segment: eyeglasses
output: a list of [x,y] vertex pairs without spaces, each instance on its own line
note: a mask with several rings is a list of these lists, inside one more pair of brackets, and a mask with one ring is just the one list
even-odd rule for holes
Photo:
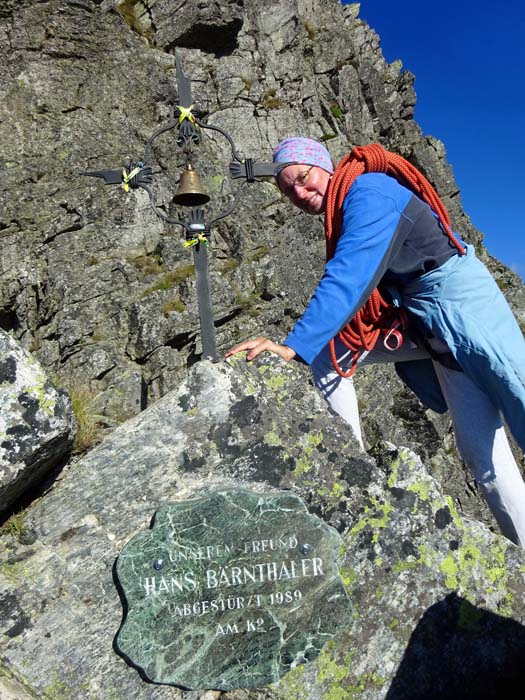
[[296,187],[305,187],[309,179],[311,170],[314,166],[312,164],[309,168],[298,175],[297,176],[290,185],[282,189],[281,190],[284,195],[288,197],[293,193]]

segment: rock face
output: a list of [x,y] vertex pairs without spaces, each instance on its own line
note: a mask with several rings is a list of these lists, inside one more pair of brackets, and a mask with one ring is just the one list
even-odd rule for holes
[[[0,11],[0,141],[9,146],[0,160],[0,327],[11,332],[62,384],[88,387],[96,398],[92,409],[111,425],[125,421],[178,385],[200,354],[199,330],[194,268],[180,228],[167,226],[151,210],[144,190],[126,192],[78,174],[84,171],[120,167],[143,156],[145,142],[154,131],[169,123],[176,99],[175,48],[179,50],[186,73],[191,77],[194,100],[209,124],[229,130],[241,155],[267,160],[278,139],[300,132],[323,140],[336,161],[352,146],[376,141],[408,158],[425,173],[439,192],[461,237],[475,244],[522,322],[525,300],[519,277],[490,257],[464,211],[443,144],[422,132],[412,118],[415,99],[412,74],[383,60],[377,35],[358,17],[358,4],[343,6],[336,0],[216,0],[212,3],[172,2],[165,0],[44,0],[40,2],[5,0]],[[324,251],[320,222],[293,210],[270,183],[249,185],[235,213],[213,227],[210,251],[210,278],[219,353],[242,338],[265,333],[281,339],[301,314],[321,274]],[[389,372],[361,372],[362,402],[367,404],[375,386],[388,396],[403,394],[403,419],[394,421],[390,410],[365,414],[370,448],[379,438],[392,439],[390,427],[395,422],[397,443],[416,446],[425,442],[424,452],[448,481],[457,504],[476,517],[489,518],[474,491],[449,475],[462,473],[461,465],[442,441],[451,442],[449,425],[429,417]],[[216,132],[207,131],[194,157],[210,197],[208,221],[230,205],[235,187],[227,174],[232,155],[229,143]],[[185,158],[171,133],[156,139],[151,157],[158,203],[168,211]]]
[[27,509],[17,532],[5,535],[0,580],[3,638],[1,644],[5,684],[18,682],[32,698],[172,698],[219,698],[219,693],[189,692],[147,683],[116,653],[113,644],[124,614],[113,576],[116,558],[130,537],[147,531],[153,513],[163,504],[209,493],[212,489],[244,486],[253,490],[290,489],[304,499],[310,511],[338,529],[343,535],[341,574],[355,610],[350,625],[324,648],[317,660],[294,669],[278,683],[263,689],[229,691],[222,697],[234,700],[341,698],[377,698],[464,697],[457,690],[469,687],[472,697],[497,697],[483,693],[495,683],[500,687],[517,678],[523,682],[525,553],[479,523],[464,521],[413,452],[384,446],[375,460],[360,451],[345,423],[331,414],[315,391],[305,386],[305,370],[270,360],[247,366],[241,358],[232,366],[197,363],[182,386],[118,429],[98,447],[66,471],[50,493]]
[[[0,326],[27,350],[61,383],[88,387],[97,395],[93,408],[109,425],[124,424],[79,462],[68,464],[48,492],[3,526],[0,547],[1,650],[0,696],[15,700],[117,700],[121,698],[217,700],[219,692],[191,693],[145,683],[111,647],[123,616],[111,569],[125,541],[145,528],[159,504],[209,492],[214,486],[290,489],[304,498],[312,512],[337,528],[345,539],[344,580],[357,611],[351,627],[312,664],[295,669],[274,687],[223,694],[224,700],[325,700],[477,697],[512,697],[512,681],[523,681],[523,553],[476,521],[492,522],[455,453],[449,422],[423,409],[385,366],[359,372],[357,386],[369,454],[359,452],[346,426],[328,413],[303,367],[266,363],[229,367],[199,362],[200,344],[194,269],[179,228],[166,225],[150,210],[147,193],[106,186],[80,172],[120,167],[143,156],[145,142],[155,130],[169,124],[176,101],[175,48],[192,80],[193,96],[207,123],[229,131],[242,155],[266,161],[278,139],[299,133],[323,140],[336,161],[354,145],[378,142],[414,162],[437,188],[461,237],[475,245],[522,322],[525,298],[519,277],[490,257],[464,211],[443,143],[423,134],[413,119],[413,75],[383,60],[377,35],[359,18],[358,4],[342,7],[338,0],[215,0],[203,3],[163,0],[4,0],[0,7],[0,219]],[[321,273],[324,251],[321,222],[294,211],[269,182],[247,186],[238,209],[213,227],[210,245],[210,277],[219,352],[241,339],[260,333],[281,339],[302,312]],[[207,131],[194,157],[210,197],[209,220],[230,206],[235,187],[227,174],[232,149],[219,133]],[[30,380],[23,390],[24,451],[31,431],[50,428],[63,411],[61,438],[54,436],[53,453],[71,440],[71,423],[62,394],[42,403]],[[168,212],[185,159],[172,132],[156,140],[151,155],[158,203]],[[17,498],[27,478],[13,466],[17,448],[3,437],[0,458],[8,465],[5,501]],[[43,468],[42,453],[31,457],[34,476]]]
[[[47,0],[40,2],[5,0],[0,11],[1,61],[0,139],[8,146],[0,162],[0,232],[4,251],[0,263],[0,324],[63,380],[88,382],[97,395],[97,411],[120,422],[174,388],[200,353],[195,285],[191,253],[182,247],[182,229],[165,225],[149,208],[146,192],[103,186],[102,181],[78,176],[81,171],[120,167],[143,156],[145,140],[158,128],[168,124],[176,96],[174,48],[179,48],[185,71],[192,79],[194,101],[206,114],[207,123],[229,130],[240,153],[266,161],[279,138],[300,132],[324,140],[336,161],[352,146],[377,141],[419,165],[438,189],[461,236],[479,245],[481,238],[464,214],[443,144],[423,134],[412,118],[415,97],[412,74],[384,61],[376,34],[358,18],[358,6],[315,0],[216,0],[212,3],[146,1]],[[323,248],[320,222],[294,211],[268,183],[250,186],[235,213],[214,227],[210,249],[212,293],[220,351],[239,338],[273,327],[277,337],[285,333],[303,309],[322,270]],[[196,163],[212,198],[208,210],[213,216],[229,204],[234,187],[226,172],[232,152],[225,138],[207,131],[196,153]],[[159,203],[168,207],[185,159],[171,132],[155,141],[151,159]],[[516,310],[524,310],[525,302],[518,277],[498,266],[496,271]],[[298,243],[303,265],[295,265]]]
[[68,455],[74,438],[74,422],[70,402],[65,392],[56,390],[46,376],[41,366],[7,334],[0,329],[0,513],[5,512],[22,494],[40,483],[45,475]]

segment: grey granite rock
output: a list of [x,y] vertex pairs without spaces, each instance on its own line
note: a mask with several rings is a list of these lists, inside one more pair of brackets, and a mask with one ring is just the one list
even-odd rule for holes
[[4,513],[18,499],[33,487],[37,486],[51,469],[65,459],[70,452],[75,432],[75,424],[69,399],[65,392],[56,389],[49,380],[41,365],[8,334],[0,329],[0,513]]
[[[52,491],[4,527],[2,566],[3,676],[0,693],[50,699],[189,698],[216,700],[216,693],[179,693],[177,689],[142,685],[109,650],[121,614],[112,589],[111,568],[124,540],[147,524],[162,495],[170,500],[219,483],[291,488],[304,497],[313,511],[337,527],[349,542],[347,586],[361,606],[347,638],[275,687],[227,693],[228,700],[319,699],[453,697],[458,683],[476,698],[490,696],[497,678],[501,696],[512,697],[505,683],[522,672],[511,660],[523,654],[521,644],[523,564],[516,549],[462,516],[492,523],[454,452],[448,423],[423,409],[386,368],[369,368],[356,378],[368,445],[378,461],[357,452],[341,422],[329,418],[318,396],[305,389],[302,369],[267,365],[223,373],[205,364],[188,372],[200,355],[194,278],[180,232],[163,225],[150,210],[145,192],[124,192],[78,175],[80,171],[119,166],[143,153],[144,140],[168,120],[176,97],[174,48],[178,48],[193,83],[194,98],[211,123],[230,130],[242,154],[266,160],[278,139],[298,132],[323,139],[336,161],[352,146],[377,141],[417,164],[438,189],[461,236],[472,243],[492,271],[522,324],[525,294],[520,278],[489,255],[464,211],[443,143],[423,134],[414,119],[413,75],[383,58],[378,35],[360,19],[358,3],[342,7],[339,0],[216,0],[212,3],[160,0],[3,0],[0,9],[0,141],[6,145],[0,157],[0,327],[9,332],[64,384],[74,381],[94,389],[96,408],[112,425],[126,420],[160,399],[159,407],[132,421],[93,454],[65,469]],[[212,233],[210,270],[219,352],[242,338],[262,333],[281,339],[301,313],[323,269],[322,224],[293,210],[268,183],[248,188],[236,215],[223,220]],[[229,146],[218,137],[204,140],[197,161],[216,213],[232,200],[228,174]],[[162,137],[153,152],[158,200],[168,207],[184,160],[173,138]],[[412,448],[423,460],[404,450],[385,450],[385,441]],[[57,662],[67,646],[67,671]],[[442,483],[446,497],[428,476],[429,472]],[[259,381],[266,372],[274,391]]]
[[503,688],[514,679],[523,681],[525,556],[522,551],[477,522],[464,520],[419,459],[407,449],[382,445],[375,460],[359,450],[346,425],[327,410],[301,367],[270,360],[246,365],[241,358],[231,365],[196,364],[180,387],[119,428],[100,445],[64,472],[49,493],[25,511],[24,521],[3,536],[0,587],[3,635],[0,644],[3,676],[22,685],[33,698],[57,697],[102,700],[122,698],[208,700],[205,691],[187,691],[148,683],[115,652],[114,641],[124,615],[114,576],[115,561],[129,537],[147,532],[153,513],[164,504],[206,495],[215,489],[246,487],[256,491],[289,490],[303,497],[310,511],[340,531],[343,538],[342,578],[355,610],[350,624],[326,646],[317,660],[291,670],[279,683],[260,689],[227,691],[228,700],[363,698],[369,700],[432,697],[458,697],[457,688],[472,687],[472,697],[500,697],[481,693],[496,684]]
[[[0,160],[0,229],[3,247],[0,262],[0,327],[11,332],[63,385],[89,386],[95,396],[94,407],[110,426],[124,421],[178,386],[200,354],[198,314],[191,254],[183,248],[181,231],[164,225],[150,210],[145,192],[125,192],[79,175],[81,171],[118,166],[143,154],[144,142],[159,126],[167,124],[176,96],[174,49],[178,47],[187,73],[192,77],[195,102],[207,113],[207,122],[229,130],[242,154],[266,160],[278,139],[299,132],[323,139],[336,161],[353,145],[378,141],[415,162],[436,185],[462,238],[475,243],[479,254],[492,269],[519,320],[523,323],[525,293],[518,277],[486,252],[463,207],[443,143],[423,134],[412,117],[415,100],[413,77],[397,60],[388,65],[381,53],[379,36],[360,19],[358,4],[342,7],[338,1],[305,0],[196,3],[161,0],[142,2],[44,0],[40,2],[5,0],[0,11],[0,95],[0,140],[9,146]],[[321,222],[294,211],[268,182],[248,188],[234,216],[225,219],[213,230],[210,251],[210,275],[219,353],[242,338],[264,333],[282,339],[302,312],[323,270],[324,247]],[[223,210],[231,200],[232,185],[226,173],[231,150],[225,139],[205,134],[196,161],[212,199],[210,211]],[[492,522],[459,465],[449,469],[448,446],[432,439],[423,451],[445,476],[458,507]],[[169,206],[184,159],[172,137],[159,138],[152,156],[159,202]],[[394,420],[379,405],[369,421],[370,447],[379,438],[414,446],[420,443],[420,421]],[[367,396],[385,390],[390,397],[400,392],[392,371],[367,372]]]
[[[0,261],[0,326],[9,331],[66,385],[74,380],[92,386],[102,413],[113,423],[136,413],[174,387],[199,355],[198,320],[191,254],[182,248],[180,228],[168,228],[151,212],[145,192],[129,193],[77,175],[82,171],[123,165],[128,159],[141,157],[146,139],[168,121],[176,96],[174,49],[178,47],[193,84],[194,101],[206,112],[209,123],[228,129],[242,154],[267,160],[278,138],[299,132],[324,139],[336,161],[353,145],[377,141],[415,161],[438,187],[460,234],[480,247],[481,238],[465,215],[443,144],[423,134],[412,118],[415,97],[412,74],[382,59],[379,38],[358,16],[358,4],[342,7],[337,0],[253,0],[248,3],[220,0],[210,3],[97,0],[4,1],[0,18],[0,66],[0,140],[8,146],[0,162],[0,225],[3,255]],[[219,222],[211,240],[211,279],[219,349],[224,349],[241,337],[273,328],[277,337],[285,334],[306,303],[322,270],[323,247],[320,223],[292,211],[269,183],[250,187],[235,215]],[[210,209],[216,213],[230,202],[232,187],[226,172],[231,150],[225,139],[204,133],[197,162],[212,198]],[[168,134],[155,144],[153,159],[159,201],[168,206],[185,158]],[[525,309],[525,300],[518,277],[489,259],[518,313]],[[123,373],[138,378],[118,385],[125,396],[123,410],[114,399],[115,376]],[[299,240],[303,264],[299,271],[293,262]]]

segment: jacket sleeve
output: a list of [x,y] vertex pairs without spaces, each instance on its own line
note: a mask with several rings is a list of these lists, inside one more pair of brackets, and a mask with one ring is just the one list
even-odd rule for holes
[[283,343],[292,348],[306,363],[311,364],[321,350],[361,308],[388,268],[389,262],[398,247],[395,234],[402,214],[396,201],[391,197],[372,187],[352,187],[343,202],[343,218],[342,231],[333,257],[327,264],[322,278],[303,315]]

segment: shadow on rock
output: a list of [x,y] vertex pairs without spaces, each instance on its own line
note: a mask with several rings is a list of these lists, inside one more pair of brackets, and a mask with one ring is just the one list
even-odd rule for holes
[[386,700],[456,700],[494,700],[498,699],[512,700],[524,697],[525,670],[525,627],[515,621],[474,606],[466,600],[452,593],[428,609],[413,632],[401,663],[386,696]]

